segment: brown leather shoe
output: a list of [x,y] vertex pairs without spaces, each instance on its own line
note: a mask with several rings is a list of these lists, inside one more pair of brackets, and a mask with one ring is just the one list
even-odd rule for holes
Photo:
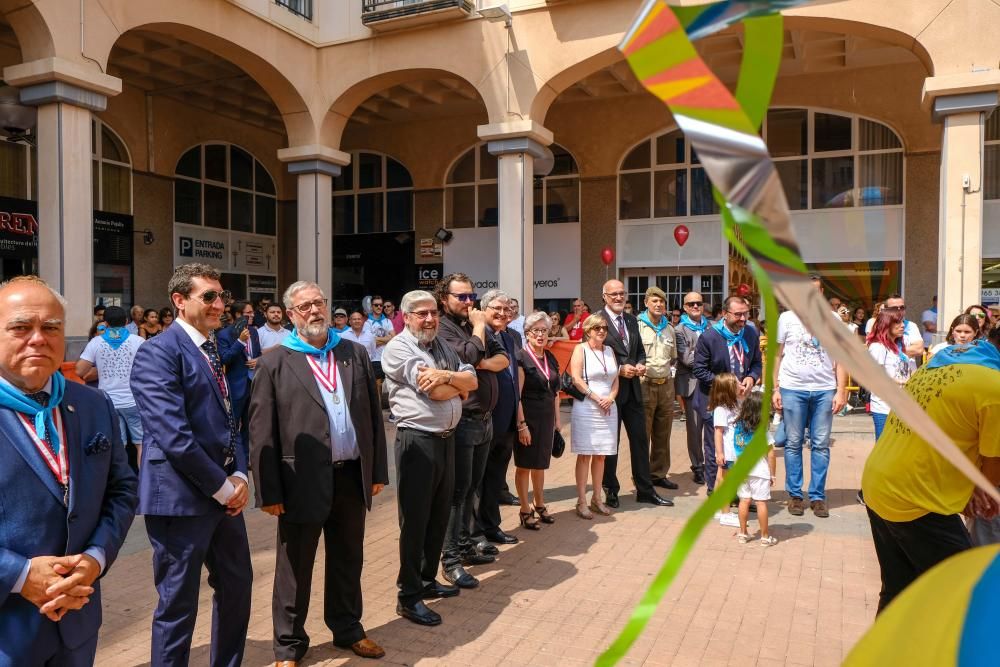
[[810,502],[810,506],[815,516],[822,518],[826,518],[829,517],[829,511],[825,501],[819,500]]
[[792,497],[789,502],[788,509],[789,514],[795,516],[801,516],[804,514],[805,504],[803,500],[804,499]]
[[291,660],[286,661],[275,661],[274,667],[297,667],[297,661]]
[[369,638],[364,638],[351,645],[351,650],[357,655],[364,658],[377,659],[381,658],[385,656],[385,651],[379,645]]

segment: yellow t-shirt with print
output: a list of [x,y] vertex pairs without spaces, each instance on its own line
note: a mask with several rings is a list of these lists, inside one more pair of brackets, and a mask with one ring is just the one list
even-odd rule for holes
[[[866,505],[885,520],[896,522],[912,521],[928,513],[952,515],[962,511],[972,495],[974,485],[895,415],[891,413],[882,436],[867,459],[862,476],[862,487]],[[981,457],[1000,457],[1000,371],[977,365],[954,364],[936,369],[922,368],[907,381],[905,389],[978,468]]]

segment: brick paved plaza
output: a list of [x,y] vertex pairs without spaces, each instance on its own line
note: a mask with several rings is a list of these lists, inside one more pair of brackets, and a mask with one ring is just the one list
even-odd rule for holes
[[[478,589],[430,603],[445,619],[437,628],[422,628],[395,616],[398,526],[392,485],[377,498],[368,522],[364,576],[365,624],[369,634],[387,650],[385,665],[589,665],[619,632],[687,518],[705,496],[705,488],[692,485],[683,443],[684,423],[675,421],[672,442],[675,479],[681,486],[672,509],[634,504],[627,469],[618,471],[623,484],[622,508],[611,517],[584,521],[574,515],[573,455],[556,459],[547,479],[548,503],[558,522],[536,533],[517,529],[517,508],[505,508],[505,528],[524,540],[503,549],[496,564],[469,569],[483,581]],[[835,419],[828,492],[830,518],[788,516],[779,451],[779,481],[771,503],[772,533],[781,541],[771,548],[736,543],[734,529],[711,524],[624,665],[715,666],[838,665],[874,617],[879,587],[878,569],[863,508],[855,502],[863,462],[871,444],[871,420],[866,414]],[[96,664],[102,667],[148,665],[151,617],[156,600],[151,578],[151,552],[138,517],[120,558],[103,582],[104,622]],[[253,509],[247,515],[255,578],[253,609],[244,665],[256,666],[272,664],[270,603],[273,574],[275,519]],[[367,662],[333,646],[322,620],[322,565],[317,565],[308,627],[313,643],[304,665],[360,664]],[[203,582],[200,613],[194,637],[192,665],[208,665],[211,591]]]

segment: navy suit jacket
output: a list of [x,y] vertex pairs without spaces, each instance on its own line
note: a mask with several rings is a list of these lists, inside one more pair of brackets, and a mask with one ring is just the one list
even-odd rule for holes
[[[12,409],[0,408],[0,526],[0,664],[30,664],[31,648],[44,624],[52,624],[30,601],[11,591],[29,558],[78,554],[93,546],[104,550],[107,568],[114,562],[134,517],[137,502],[135,477],[128,465],[125,450],[120,436],[118,416],[110,400],[97,390],[68,381],[60,410],[65,432],[70,476],[68,507],[63,505],[63,491]],[[73,650],[95,636],[101,623],[100,579],[96,580],[90,602],[80,610],[69,612],[56,626],[64,645]]]
[[[698,393],[701,400],[700,405],[707,411],[709,393],[716,375],[725,372],[732,372],[729,350],[725,338],[710,325],[699,337],[695,347],[694,362],[692,369],[693,375],[698,379]],[[743,337],[749,348],[746,358],[746,376],[753,377],[755,381],[759,381],[762,371],[762,361],[758,333],[751,327],[745,326]]]
[[[233,400],[238,401],[247,396],[250,390],[249,370],[246,366],[247,357],[245,344],[240,342],[233,326],[229,326],[217,332],[217,345],[221,360],[226,369],[226,377],[229,385]],[[251,358],[257,358],[261,356],[261,351],[258,330],[252,326],[250,328]]]
[[514,369],[516,375],[517,366],[517,353],[522,347],[520,336],[517,332],[508,329],[498,332],[488,328],[488,336],[493,336],[508,355],[511,365],[506,369],[497,373],[498,388],[497,401],[492,412],[492,421],[495,434],[507,433],[515,430],[517,406],[520,400],[520,391],[518,382],[511,373],[510,369]]
[[[178,324],[140,346],[134,361],[130,384],[141,416],[144,432],[142,465],[140,469],[139,492],[141,514],[168,516],[199,516],[225,509],[211,495],[219,491],[232,471],[225,470],[225,453],[230,437],[223,395],[207,360],[182,327]],[[235,470],[247,474],[247,459],[242,447],[236,446]]]

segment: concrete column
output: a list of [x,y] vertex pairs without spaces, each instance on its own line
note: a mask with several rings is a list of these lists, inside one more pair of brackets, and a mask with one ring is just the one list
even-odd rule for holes
[[479,137],[488,141],[487,150],[498,157],[498,280],[500,288],[519,300],[521,312],[526,314],[532,312],[534,287],[533,272],[533,188],[534,160],[547,158],[551,153],[544,147],[553,142],[551,132],[530,120],[479,126]]
[[924,81],[923,105],[929,108],[935,121],[944,121],[940,175],[938,269],[938,331],[945,332],[953,317],[970,305],[980,302],[982,274],[983,177],[983,135],[985,118],[997,105],[1000,74],[992,70],[929,78]]
[[121,80],[92,70],[87,66],[57,58],[46,58],[4,68],[3,77],[7,84],[18,88],[22,104],[37,107],[38,202],[39,216],[39,275],[68,300],[65,328],[67,340],[66,359],[76,359],[86,342],[91,323],[94,301],[92,169],[92,111],[105,111],[108,97],[121,92]]
[[342,166],[349,163],[349,154],[322,146],[307,146],[278,150],[278,158],[288,163],[289,173],[297,176],[297,280],[309,280],[319,284],[328,298],[333,298],[333,250],[332,195],[333,178],[340,175]]

